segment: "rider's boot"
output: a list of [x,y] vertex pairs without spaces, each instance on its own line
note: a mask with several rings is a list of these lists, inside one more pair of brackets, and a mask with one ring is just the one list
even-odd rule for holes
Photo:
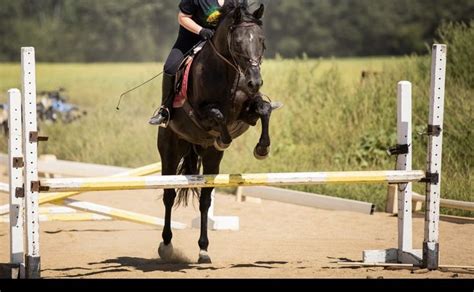
[[153,125],[157,125],[161,127],[166,128],[168,125],[171,117],[171,113],[175,96],[175,83],[176,75],[170,75],[165,73],[163,74],[162,91],[162,105],[156,113],[149,119],[149,124]]

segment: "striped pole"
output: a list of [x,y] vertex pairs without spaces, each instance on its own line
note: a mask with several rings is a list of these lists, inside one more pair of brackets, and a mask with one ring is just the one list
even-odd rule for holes
[[[161,163],[156,163],[128,171],[112,176],[113,177],[139,176],[144,176],[153,174],[161,172]],[[82,192],[64,192],[62,193],[55,193],[41,194],[39,201],[40,205],[53,202],[58,201],[80,194]],[[9,204],[0,206],[0,215],[9,214]]]
[[278,173],[256,174],[236,174],[177,176],[133,177],[115,178],[73,178],[45,179],[41,181],[41,192],[99,191],[136,190],[151,189],[188,188],[225,187],[250,186],[271,186],[294,185],[342,184],[373,183],[390,183],[394,184],[398,183],[417,182],[421,180],[426,176],[424,171],[417,170],[415,171],[369,171],[347,172],[325,172],[303,173]]
[[[88,202],[84,202],[71,199],[65,199],[62,203],[66,206],[83,211],[95,213],[100,215],[107,216],[111,217],[115,219],[122,220],[154,226],[164,226],[165,224],[163,219],[151,216],[111,207],[101,205]],[[185,229],[187,225],[182,223],[171,221],[172,228],[177,229]]]

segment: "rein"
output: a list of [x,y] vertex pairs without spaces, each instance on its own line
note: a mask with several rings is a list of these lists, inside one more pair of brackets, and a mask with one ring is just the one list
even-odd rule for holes
[[[214,42],[211,40],[209,41],[216,55],[233,68],[237,73],[244,74],[249,68],[254,67],[260,67],[263,58],[263,54],[257,59],[253,59],[243,54],[237,53],[233,50],[231,45],[232,39],[231,34],[236,28],[258,26],[258,24],[251,22],[244,22],[237,25],[232,25],[227,35],[227,39],[228,47],[230,54],[232,58],[232,62],[230,61],[219,52],[215,46]],[[250,64],[244,71],[241,67],[236,60],[235,55],[241,56],[248,60]]]
[[[232,62],[230,61],[218,51],[212,39],[209,42],[216,55],[227,64],[233,68],[237,73],[238,77],[236,81],[235,85],[233,89],[231,101],[233,106],[234,106],[237,90],[240,83],[241,78],[250,68],[255,67],[261,68],[260,67],[263,57],[263,53],[258,60],[253,59],[245,55],[237,53],[233,50],[231,45],[232,41],[232,37],[231,35],[233,31],[237,28],[242,27],[248,27],[257,26],[258,24],[251,22],[244,22],[237,25],[232,25],[229,30],[227,34],[227,43],[229,52],[232,58]],[[248,60],[250,65],[243,71],[241,67],[236,60],[235,55],[241,56]]]

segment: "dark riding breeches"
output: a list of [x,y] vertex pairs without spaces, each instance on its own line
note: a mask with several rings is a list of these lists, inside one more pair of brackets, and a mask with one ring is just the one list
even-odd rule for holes
[[164,73],[171,75],[175,75],[178,70],[180,65],[184,58],[184,55],[190,51],[194,46],[200,42],[200,37],[188,31],[184,32],[181,29],[178,38],[171,51],[165,63],[164,68]]

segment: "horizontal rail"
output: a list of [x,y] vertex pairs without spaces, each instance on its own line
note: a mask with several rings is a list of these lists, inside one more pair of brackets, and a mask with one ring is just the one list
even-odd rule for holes
[[[57,221],[55,222],[76,221],[110,221],[114,218],[97,214],[89,213],[58,213],[56,214],[40,214],[39,217],[40,222],[50,222]],[[0,223],[9,223],[10,221],[9,216],[4,215],[0,217]]]
[[9,193],[9,184],[3,183],[0,182],[0,193]]
[[[474,211],[474,202],[463,201],[459,201],[448,199],[441,199],[440,202],[441,207],[470,211]],[[413,193],[412,201],[421,202],[425,203],[426,199],[426,197],[422,195],[415,193]]]
[[271,186],[294,185],[339,184],[374,183],[397,183],[418,182],[426,176],[424,171],[419,170],[417,171],[368,171],[346,172],[324,172],[302,173],[273,173],[251,174],[235,174],[180,176],[131,177],[116,178],[112,177],[108,178],[73,178],[45,179],[41,180],[40,192],[69,192],[129,190],[183,188],[227,187],[248,186]]

